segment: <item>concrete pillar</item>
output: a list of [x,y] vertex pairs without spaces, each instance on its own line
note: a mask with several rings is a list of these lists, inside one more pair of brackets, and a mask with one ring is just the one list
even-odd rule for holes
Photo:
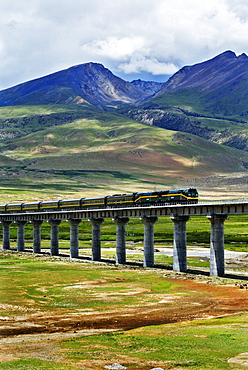
[[53,255],[58,255],[59,253],[59,226],[61,222],[61,220],[57,220],[51,219],[48,221],[51,226],[51,231],[50,250],[50,254]]
[[223,214],[213,214],[207,217],[211,223],[210,242],[210,276],[224,276],[225,271],[224,260],[224,222],[227,218],[227,215]]
[[26,221],[22,221],[18,220],[14,222],[16,222],[18,228],[17,233],[17,251],[24,251],[25,247],[24,232],[24,228],[27,222]]
[[117,217],[113,219],[116,225],[116,264],[122,264],[126,263],[126,224],[128,223],[129,219],[130,218],[124,217]]
[[186,223],[189,219],[189,216],[185,216],[181,215],[183,216],[172,216],[171,219],[174,223],[174,240],[173,261],[173,270],[175,271],[186,272],[187,270],[187,262],[186,241]]
[[41,233],[40,228],[43,222],[42,220],[31,220],[31,222],[33,226],[33,253],[40,253],[41,251]]
[[10,248],[10,226],[12,222],[13,221],[8,221],[2,220],[1,222],[3,226],[3,244],[2,248],[5,250],[11,249]]
[[81,219],[69,219],[68,222],[70,226],[70,257],[73,258],[77,258],[78,256],[78,226],[81,221]]
[[154,223],[159,219],[156,217],[151,217],[145,216],[141,218],[141,220],[144,225],[144,257],[143,266],[146,267],[150,267],[154,266]]
[[104,220],[103,218],[99,218],[95,219],[96,218],[92,218],[88,220],[91,222],[92,228],[92,261],[99,261],[101,258],[101,225]]

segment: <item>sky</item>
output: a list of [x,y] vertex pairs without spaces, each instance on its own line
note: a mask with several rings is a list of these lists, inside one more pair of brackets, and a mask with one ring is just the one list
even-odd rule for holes
[[238,55],[244,53],[248,54],[248,0],[58,0],[0,0],[0,90],[83,63],[92,62],[101,63],[116,75],[126,80],[140,79],[163,82],[185,65],[191,65],[205,61],[227,50],[232,50]]

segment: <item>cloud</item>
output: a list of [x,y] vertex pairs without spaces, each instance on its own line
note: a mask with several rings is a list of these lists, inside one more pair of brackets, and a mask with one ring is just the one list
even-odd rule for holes
[[104,40],[94,40],[93,42],[86,44],[82,46],[82,50],[92,54],[105,57],[110,58],[114,60],[122,60],[132,56],[136,52],[145,48],[145,41],[143,37],[137,36],[132,37],[123,37],[119,38],[113,37],[109,37]]
[[146,57],[142,55],[135,56],[135,54],[127,63],[123,63],[119,65],[118,69],[128,75],[129,74],[145,72],[151,73],[153,75],[169,75],[173,74],[178,70],[176,66],[172,63],[160,62],[155,58]]
[[134,73],[141,77],[145,75],[151,79],[156,75],[171,74],[183,66],[200,62],[210,58],[226,50],[232,50],[238,54],[248,51],[247,43],[248,23],[248,5],[245,0],[166,0],[107,0],[103,2],[98,0],[23,0],[1,0],[0,27],[0,89],[6,88],[15,84],[69,67],[73,65],[91,61],[101,63],[123,78],[127,78]]

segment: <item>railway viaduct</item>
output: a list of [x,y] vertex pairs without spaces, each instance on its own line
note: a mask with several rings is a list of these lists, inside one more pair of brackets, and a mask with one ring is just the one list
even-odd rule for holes
[[189,218],[196,216],[206,216],[210,222],[210,275],[215,276],[221,276],[225,275],[224,262],[224,223],[229,214],[248,214],[248,201],[234,201],[224,203],[220,202],[201,204],[152,206],[148,207],[136,207],[62,211],[20,213],[0,214],[0,221],[3,227],[3,239],[2,248],[5,250],[10,249],[10,226],[14,221],[17,226],[17,251],[24,251],[24,240],[25,226],[27,222],[31,222],[33,226],[33,253],[41,253],[41,226],[44,221],[48,221],[51,226],[50,251],[51,255],[59,255],[59,225],[63,220],[67,220],[70,226],[70,258],[79,258],[78,237],[78,226],[82,220],[90,220],[92,227],[92,261],[99,261],[101,258],[101,225],[105,218],[110,218],[116,223],[116,264],[126,264],[126,226],[130,218],[139,218],[144,225],[144,248],[143,267],[154,267],[154,225],[159,217],[170,217],[174,225],[173,271],[187,272],[186,224]]

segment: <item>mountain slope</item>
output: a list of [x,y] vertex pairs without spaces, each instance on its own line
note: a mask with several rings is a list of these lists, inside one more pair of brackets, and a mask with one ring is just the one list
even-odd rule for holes
[[[215,144],[194,135],[162,129],[125,118],[113,112],[93,111],[88,110],[88,116],[80,117],[75,116],[71,118],[70,122],[58,125],[48,125],[44,128],[32,133],[4,141],[1,146],[1,166],[0,170],[1,182],[0,192],[1,198],[7,201],[59,198],[65,197],[69,198],[102,195],[124,192],[143,191],[179,187],[189,187],[195,183],[193,179],[203,178],[202,183],[196,182],[202,197],[203,191],[207,198],[212,191],[211,186],[212,178],[220,185],[218,191],[223,196],[222,186],[224,174],[229,176],[239,171],[240,181],[246,181],[247,177],[243,177],[242,173],[248,165],[248,153]],[[34,109],[43,114],[43,120],[50,114],[57,114],[67,108],[62,106],[28,107],[23,107],[0,108],[5,112],[6,118],[26,116],[32,118]],[[243,191],[245,184],[229,192],[231,197],[244,197]]]
[[[0,105],[11,106],[16,105],[23,106],[43,103],[49,106],[63,107],[59,113],[53,108],[56,113],[46,114],[34,114],[33,116],[12,118],[4,118],[4,114],[0,114],[1,140],[17,137],[54,125],[58,125],[72,121],[77,118],[97,116],[101,109],[109,109],[120,105],[118,113],[136,120],[163,128],[178,131],[187,132],[209,140],[243,150],[248,150],[248,128],[246,124],[248,117],[248,57],[244,54],[237,56],[232,51],[227,51],[209,60],[192,66],[184,67],[163,84],[138,80],[131,82],[127,82],[115,76],[101,64],[93,63],[82,64],[14,87],[0,92]],[[63,102],[68,107],[63,106]]]
[[[61,170],[65,169],[76,170],[117,170],[128,173],[156,174],[156,178],[160,171],[164,172],[161,178],[168,177],[175,178],[179,175],[184,177],[205,175],[211,170],[212,173],[227,172],[244,169],[241,157],[241,152],[232,150],[209,142],[196,136],[169,131],[122,118],[116,114],[104,113],[97,119],[91,118],[77,119],[70,123],[46,129],[15,139],[2,147],[4,154],[9,157],[30,160],[29,168]],[[248,158],[248,153],[243,154],[243,160]]]
[[76,66],[0,91],[0,106],[46,104],[56,104],[85,103],[103,107],[108,106],[118,106],[122,104],[135,104],[149,101],[145,106],[150,108],[157,107],[179,106],[184,109],[204,115],[221,116],[244,119],[248,116],[248,57],[244,53],[237,57],[233,51],[227,51],[205,62],[182,68],[165,83],[148,82],[139,80],[128,82],[117,77],[110,71],[102,65],[97,63],[87,63]]
[[191,111],[206,115],[231,117],[235,117],[241,119],[248,117],[248,57],[244,53],[237,57],[233,51],[227,51],[207,61],[191,66],[185,66],[176,73],[166,82],[155,96],[153,103],[161,106],[172,105],[177,105],[187,107]]
[[125,81],[114,75],[102,65],[97,63],[88,63],[72,67],[65,70],[54,73],[50,75],[26,82],[8,89],[0,91],[0,106],[19,105],[46,104],[88,103],[101,106],[110,105],[116,105],[126,103],[133,103],[151,96],[161,88],[162,84],[154,82],[136,81],[132,83]]
[[233,51],[226,51],[213,58],[204,62],[190,66],[185,66],[172,76],[163,86],[158,95],[171,91],[173,91],[184,88],[199,88],[203,91],[210,92],[225,86],[229,88],[230,84],[234,84],[245,76],[248,72],[248,56],[244,53],[237,57]]
[[192,66],[188,66],[184,67],[172,76],[162,87],[153,99],[141,103],[139,107],[125,108],[122,112],[133,119],[163,128],[179,131],[187,132],[215,142],[239,149],[248,151],[248,58],[245,53],[237,56],[232,51],[227,51],[212,59]]

